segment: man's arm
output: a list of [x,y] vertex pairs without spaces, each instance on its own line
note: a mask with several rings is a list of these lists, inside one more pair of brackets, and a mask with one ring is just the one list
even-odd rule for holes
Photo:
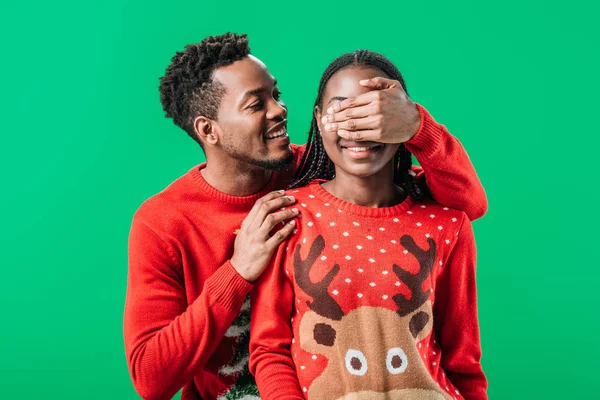
[[226,261],[205,282],[200,296],[191,304],[187,304],[186,293],[181,262],[172,247],[154,230],[138,216],[134,217],[129,238],[129,265],[127,295],[124,318],[124,336],[128,365],[135,388],[143,399],[159,399],[170,398],[205,366],[233,321],[237,317],[246,298],[253,286],[252,282],[263,271],[276,248],[291,232],[294,224],[287,223],[275,236],[268,235],[274,226],[297,214],[292,211],[271,213],[294,202],[280,193],[271,193],[259,200],[244,222],[236,240],[234,254],[231,261]]
[[[398,81],[382,78],[367,79],[359,83],[374,90],[355,97],[348,98],[331,106],[322,118],[326,130],[333,132],[349,140],[369,140],[386,143],[404,143],[409,151],[414,154],[422,166],[430,190],[435,200],[441,204],[464,211],[472,221],[479,218],[487,212],[487,199],[484,189],[466,152],[458,140],[450,134],[444,126],[437,123],[425,109],[410,100]],[[420,173],[421,169],[415,168],[415,172]]]
[[206,281],[201,295],[188,307],[180,262],[164,240],[159,237],[153,230],[141,221],[134,219],[131,230],[129,245],[129,265],[127,295],[124,318],[124,335],[128,366],[137,392],[143,399],[161,399],[170,398],[197,374],[214,352],[221,339],[239,312],[245,299],[253,286],[237,273],[229,261],[224,264]]
[[417,105],[420,115],[421,125],[415,136],[405,143],[406,148],[415,156],[421,165],[422,171],[417,167],[413,169],[417,174],[417,178],[426,180],[427,185],[434,199],[439,203],[465,212],[471,221],[478,219],[486,213],[488,205],[486,194],[474,168],[465,150],[459,141],[449,133],[445,126],[437,123],[424,107]]
[[436,298],[434,308],[435,334],[440,343],[442,354],[440,365],[445,372],[448,378],[466,400],[487,400],[487,381],[480,362],[481,356],[481,350],[477,308],[476,279],[476,247],[471,224],[467,217],[463,217],[459,234],[449,256],[437,281]]

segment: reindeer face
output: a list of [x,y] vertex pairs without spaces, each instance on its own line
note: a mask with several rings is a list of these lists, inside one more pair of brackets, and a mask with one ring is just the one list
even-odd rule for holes
[[430,250],[420,249],[410,236],[402,236],[401,242],[407,250],[416,257],[420,265],[420,271],[414,275],[394,265],[392,270],[411,289],[409,299],[400,293],[392,297],[398,307],[396,311],[379,307],[361,306],[345,314],[328,292],[328,286],[340,269],[338,265],[334,266],[319,283],[313,283],[309,277],[310,268],[324,247],[323,238],[319,236],[312,245],[307,258],[303,260],[297,246],[294,263],[296,284],[314,299],[306,303],[313,311],[304,312],[299,329],[300,347],[309,352],[323,355],[329,362],[321,375],[315,379],[308,390],[308,399],[372,399],[447,400],[452,398],[444,393],[428,372],[417,349],[416,343],[427,337],[433,329],[433,317],[429,291],[423,291],[423,283],[431,271],[435,260],[436,249],[435,242],[429,238]]
[[399,390],[398,389],[382,393],[368,391],[352,393],[338,398],[335,400],[446,400],[448,397],[434,391],[419,389],[405,389]]
[[[356,399],[394,398],[409,399],[445,399],[426,369],[415,345],[415,341],[420,341],[432,331],[431,303],[427,302],[409,316],[401,317],[395,312],[387,309],[375,307],[361,307],[350,312],[339,321],[332,320],[311,312],[305,313],[300,325],[301,347],[307,351],[323,355],[328,359],[328,365],[321,377],[317,378],[309,390],[309,398],[322,398],[324,393],[335,398]],[[412,388],[400,390],[394,388]],[[336,374],[335,379],[329,374]]]

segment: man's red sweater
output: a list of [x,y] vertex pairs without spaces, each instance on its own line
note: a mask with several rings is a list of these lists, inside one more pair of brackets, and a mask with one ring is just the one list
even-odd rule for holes
[[[204,164],[193,168],[163,191],[144,202],[133,218],[129,241],[129,262],[127,294],[124,317],[124,335],[127,360],[134,385],[140,396],[146,399],[168,399],[183,387],[182,399],[234,399],[256,394],[256,386],[248,371],[249,310],[247,298],[253,286],[242,278],[230,264],[236,231],[258,198],[272,190],[286,188],[294,171],[274,172],[271,181],[261,192],[251,196],[232,196],[218,191],[205,181],[200,171]],[[424,169],[414,168],[421,180],[425,171],[428,186],[433,196],[439,203],[464,211],[472,220],[481,217],[487,209],[486,196],[472,165],[461,144],[420,105],[421,129],[406,145]],[[297,164],[302,147],[293,146]]]

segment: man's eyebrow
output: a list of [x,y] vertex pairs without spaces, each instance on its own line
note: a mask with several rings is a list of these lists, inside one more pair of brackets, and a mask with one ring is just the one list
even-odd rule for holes
[[[246,92],[242,98],[242,102],[244,102],[250,97],[254,95],[257,95],[268,90],[267,89],[266,87],[260,87]],[[277,80],[274,80],[273,87],[277,86]]]
[[342,101],[346,99],[347,99],[347,97],[335,96],[331,98],[328,103],[329,104],[333,101],[339,100],[337,101]]
[[266,90],[264,87],[259,87],[261,88],[254,89],[246,92],[241,100],[244,101],[248,98],[254,95],[257,95]]

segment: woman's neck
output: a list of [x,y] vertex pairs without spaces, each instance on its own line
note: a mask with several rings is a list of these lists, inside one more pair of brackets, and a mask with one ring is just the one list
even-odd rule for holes
[[335,178],[330,181],[323,184],[322,187],[331,194],[336,197],[347,202],[363,206],[376,208],[385,207],[390,207],[399,204],[407,198],[406,193],[404,190],[393,183],[393,166],[385,168],[377,173],[367,177],[359,177],[349,174],[337,167]]

